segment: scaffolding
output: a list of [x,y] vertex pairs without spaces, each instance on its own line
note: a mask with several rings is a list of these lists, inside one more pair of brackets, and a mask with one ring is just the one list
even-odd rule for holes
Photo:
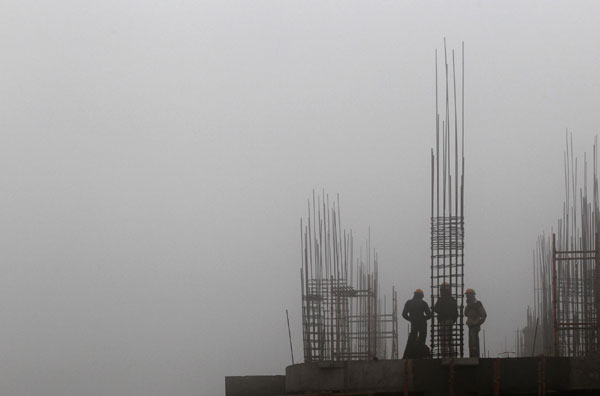
[[[440,296],[440,286],[445,283],[450,285],[452,297],[456,300],[459,310],[459,317],[451,326],[451,331],[448,331],[445,324],[440,323],[436,315],[432,318],[430,344],[432,356],[437,358],[456,356],[463,357],[464,332],[463,328],[464,290],[464,177],[464,42],[462,46],[461,110],[460,129],[456,82],[455,53],[452,49],[452,82],[449,78],[449,66],[445,39],[444,42],[444,61],[445,89],[443,103],[443,117],[440,113],[438,85],[438,55],[435,51],[436,96],[436,135],[435,150],[431,149],[431,300],[432,308]],[[452,96],[450,90],[451,82],[453,86]]]
[[583,187],[578,184],[578,161],[573,154],[572,134],[570,140],[567,132],[564,159],[565,198],[562,218],[558,220],[556,232],[552,231],[549,236],[540,235],[533,257],[534,283],[534,309],[528,312],[528,328],[535,318],[535,331],[524,331],[524,344],[531,348],[531,355],[539,354],[570,357],[582,357],[597,354],[600,350],[599,338],[600,330],[600,284],[599,261],[600,260],[598,235],[600,223],[600,211],[598,199],[597,154],[597,137],[593,147],[592,184],[588,187],[589,165],[585,154],[583,164]]
[[392,288],[391,308],[385,296],[382,303],[380,296],[377,253],[370,246],[370,233],[366,242],[365,257],[361,251],[358,258],[354,259],[354,242],[353,233],[342,230],[341,225],[338,196],[337,202],[331,205],[328,196],[324,193],[317,199],[313,192],[313,199],[308,204],[308,217],[306,223],[301,220],[301,241],[302,261],[301,274],[303,341],[305,362],[324,361],[336,361],[398,358],[398,337],[397,292]]
[[556,243],[556,234],[552,235],[552,261],[553,329],[554,355],[581,357],[596,353],[598,349],[598,331],[597,300],[596,302],[598,279],[598,234],[595,235],[592,250],[587,250],[584,242],[581,247],[582,250],[557,250]]

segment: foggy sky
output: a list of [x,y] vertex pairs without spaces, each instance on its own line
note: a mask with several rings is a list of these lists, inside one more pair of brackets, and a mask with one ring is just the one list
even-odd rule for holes
[[[0,5],[0,47],[2,51],[0,110],[1,222],[2,275],[0,279],[0,393],[14,396],[223,395],[225,375],[281,374],[290,361],[284,310],[289,308],[296,359],[301,358],[299,221],[313,188],[341,195],[342,225],[363,240],[371,227],[372,246],[378,250],[383,287],[398,286],[402,304],[418,286],[429,296],[429,151],[435,141],[434,51],[447,38],[450,49],[465,41],[466,286],[476,289],[490,316],[484,327],[491,354],[512,348],[513,331],[525,324],[525,307],[532,302],[531,258],[537,235],[553,226],[562,212],[564,129],[573,131],[577,156],[590,151],[599,123],[600,96],[598,2],[548,1],[480,2],[304,1],[202,2],[190,1],[2,1]],[[401,340],[405,339],[406,323],[400,322]]]

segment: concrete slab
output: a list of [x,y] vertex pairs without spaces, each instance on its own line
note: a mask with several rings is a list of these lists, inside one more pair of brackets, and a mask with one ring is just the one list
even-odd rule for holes
[[441,359],[441,365],[444,366],[450,366],[453,359],[454,361],[454,366],[478,366],[479,364],[479,358],[445,358]]
[[537,357],[531,358],[476,359],[455,359],[453,366],[447,361],[436,359],[359,361],[344,362],[333,367],[323,368],[316,364],[300,364],[286,367],[285,393],[311,395],[328,392],[335,392],[341,394],[371,393],[386,394],[403,393],[405,385],[409,392],[431,395],[447,395],[451,392],[457,395],[480,394],[493,394],[496,387],[502,395],[537,394],[540,384],[544,383],[548,392],[559,392],[563,393],[582,390],[600,393],[600,359],[594,358],[581,359]]
[[274,376],[231,376],[225,377],[225,384],[226,396],[280,396],[285,394],[285,376],[281,375],[276,375]]

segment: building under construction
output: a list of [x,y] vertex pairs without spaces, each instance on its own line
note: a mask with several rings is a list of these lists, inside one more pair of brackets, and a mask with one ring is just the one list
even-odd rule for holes
[[565,195],[564,211],[556,229],[539,237],[533,257],[535,295],[533,305],[527,312],[527,325],[514,337],[518,358],[489,358],[465,357],[464,304],[464,272],[469,264],[464,262],[465,206],[464,44],[458,57],[454,51],[447,51],[444,41],[443,54],[435,53],[436,66],[435,145],[431,151],[431,205],[430,224],[431,252],[429,269],[432,307],[440,297],[440,287],[447,283],[458,306],[458,319],[448,328],[443,329],[436,315],[431,320],[429,348],[432,358],[401,359],[399,354],[397,294],[394,288],[389,299],[381,293],[379,278],[380,264],[369,237],[356,249],[353,232],[342,228],[339,198],[332,199],[324,192],[309,199],[307,215],[300,223],[301,247],[301,266],[300,271],[304,362],[286,367],[284,376],[226,377],[226,396],[325,395],[493,395],[600,394],[599,320],[600,298],[599,244],[598,237],[600,221],[596,144],[590,164],[586,156],[583,160],[583,177],[578,176],[578,161],[573,155],[572,143],[567,142],[565,157]]
[[574,157],[572,137],[567,134],[566,147],[564,154],[564,164],[565,194],[562,217],[558,220],[556,228],[549,233],[540,235],[533,253],[534,299],[533,309],[527,310],[527,325],[522,331],[519,342],[519,356],[543,355],[547,356],[582,357],[598,356],[600,323],[599,319],[600,301],[599,243],[598,238],[600,219],[597,166],[597,138],[593,146],[591,164],[585,154],[583,158],[583,176],[578,171],[580,164],[578,158]]
[[300,273],[302,296],[302,314],[304,362],[342,361],[398,358],[398,332],[397,299],[396,291],[392,288],[392,294],[389,304],[386,296],[381,297],[379,282],[377,253],[371,247],[370,234],[359,254],[355,255],[353,232],[342,229],[339,201],[339,196],[334,203],[330,203],[329,196],[324,194],[308,202],[308,215],[306,221],[301,221],[301,241],[302,263]]

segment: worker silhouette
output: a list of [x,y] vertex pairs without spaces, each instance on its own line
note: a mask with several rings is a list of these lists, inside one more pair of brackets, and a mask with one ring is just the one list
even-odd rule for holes
[[455,355],[453,344],[453,327],[458,317],[458,313],[457,302],[452,296],[450,284],[444,282],[440,287],[440,298],[437,300],[433,309],[437,316],[441,347],[442,356],[447,357],[451,357]]
[[468,288],[465,293],[467,301],[467,305],[465,309],[464,313],[467,318],[467,322],[466,323],[469,329],[469,357],[479,357],[480,353],[479,340],[479,336],[480,328],[487,318],[487,314],[481,302],[476,299],[474,289]]
[[427,329],[427,321],[433,316],[428,305],[423,299],[424,295],[422,289],[417,289],[414,293],[414,297],[406,302],[402,313],[402,317],[411,323],[410,330],[403,358],[417,358],[429,356],[429,351],[426,345]]

